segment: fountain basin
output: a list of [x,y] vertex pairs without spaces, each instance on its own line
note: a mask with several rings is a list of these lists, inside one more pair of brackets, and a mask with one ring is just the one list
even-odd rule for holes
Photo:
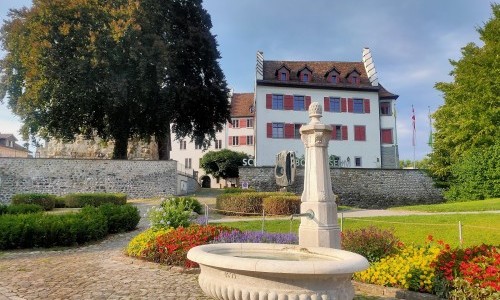
[[328,300],[354,299],[354,289],[351,283],[352,273],[369,268],[368,262],[363,256],[350,252],[337,249],[318,247],[305,247],[297,245],[254,243],[222,243],[198,246],[191,249],[186,256],[192,261],[197,262],[200,266],[199,285],[207,295],[216,299],[233,300]]

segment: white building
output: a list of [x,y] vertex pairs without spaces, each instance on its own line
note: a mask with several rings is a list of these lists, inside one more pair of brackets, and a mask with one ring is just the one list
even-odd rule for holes
[[378,168],[398,168],[398,156],[395,112],[395,101],[399,96],[389,92],[379,84],[369,49],[365,48],[363,52],[363,61],[357,62],[322,61],[265,61],[262,52],[257,53],[255,96],[255,161],[257,166],[270,166],[275,164],[275,155],[282,150],[294,150],[299,158],[304,154],[304,146],[300,138],[299,130],[301,125],[307,122],[308,116],[306,111],[311,102],[319,102],[323,107],[322,123],[333,125],[333,131],[328,153],[339,158],[333,164],[340,167]]
[[172,148],[171,155],[171,159],[175,160],[184,166],[186,173],[198,172],[199,181],[202,187],[209,187],[216,188],[234,185],[237,183],[230,180],[226,182],[222,179],[218,180],[210,175],[206,175],[203,169],[200,168],[200,161],[204,154],[210,151],[215,151],[223,149],[227,149],[239,152],[243,152],[253,157],[255,152],[254,145],[254,111],[253,107],[254,97],[254,93],[235,93],[230,96],[231,114],[231,122],[226,125],[222,131],[216,133],[216,141],[212,143],[210,147],[205,149],[186,139],[176,140],[171,141]]

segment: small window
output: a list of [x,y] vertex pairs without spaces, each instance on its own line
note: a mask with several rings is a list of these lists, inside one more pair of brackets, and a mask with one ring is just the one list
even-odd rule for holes
[[294,110],[296,110],[300,111],[305,110],[305,101],[304,96],[294,96]]
[[333,112],[341,112],[341,102],[340,98],[332,97],[330,99],[330,111]]
[[232,139],[232,145],[234,146],[238,146],[239,144],[239,136],[233,136]]
[[239,128],[239,120],[237,119],[232,119],[232,127],[235,128]]
[[331,78],[331,82],[333,83],[337,83],[337,75],[332,75]]
[[280,75],[280,80],[282,81],[286,81],[287,79],[287,73],[285,72],[281,72]]
[[334,132],[332,136],[332,139],[335,140],[342,140],[342,126],[340,125],[332,125]]
[[254,120],[250,118],[248,118],[246,124],[247,122],[247,128],[253,128],[253,122]]
[[180,150],[185,150],[187,145],[187,142],[185,140],[181,140],[179,141],[180,145]]
[[353,102],[353,112],[356,113],[364,113],[364,100],[362,99],[354,99]]
[[272,98],[272,109],[279,110],[283,110],[284,108],[284,102],[283,100],[284,96],[282,95],[273,95]]
[[308,82],[309,80],[309,74],[306,73],[302,75],[302,81],[304,82]]
[[246,144],[249,145],[253,145],[253,136],[246,136]]
[[354,126],[354,140],[357,141],[366,141],[366,126]]
[[380,114],[385,116],[389,116],[392,115],[391,104],[390,102],[381,102],[380,105]]
[[197,150],[201,150],[202,149],[202,145],[195,144],[195,149]]
[[301,128],[303,124],[294,124],[294,138],[297,139],[301,138],[300,129]]
[[272,138],[284,138],[284,123],[272,123]]
[[355,162],[355,166],[357,167],[361,167],[362,165],[362,158],[360,157],[356,157],[354,158]]
[[192,159],[190,158],[185,158],[185,168],[190,169],[191,169],[192,165]]
[[215,143],[215,149],[222,149],[222,140],[216,140]]

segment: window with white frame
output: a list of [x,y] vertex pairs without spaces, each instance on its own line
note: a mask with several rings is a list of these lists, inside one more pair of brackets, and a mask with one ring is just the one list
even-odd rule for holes
[[185,158],[185,168],[190,169],[192,168],[192,159],[190,158]]
[[179,141],[180,145],[180,150],[186,150],[187,142],[185,140],[181,140]]
[[340,98],[336,97],[330,97],[330,111],[333,112],[341,112],[341,102]]
[[364,113],[364,99],[353,99],[353,112],[356,113]]
[[272,138],[284,138],[284,123],[272,123]]
[[294,110],[300,110],[298,111],[305,110],[305,97],[303,96],[294,96],[294,101],[293,106],[294,104]]
[[239,120],[237,119],[232,119],[232,127],[235,128],[239,128]]
[[247,128],[253,128],[253,126],[254,120],[252,118],[248,118],[246,124],[247,122]]
[[222,149],[222,140],[216,140],[215,143],[215,149]]
[[284,96],[282,95],[277,95],[273,94],[272,97],[272,109],[279,110],[283,110],[284,108]]
[[238,146],[239,144],[239,136],[232,136],[232,145],[234,146]]
[[362,158],[360,157],[354,157],[355,162],[355,166],[357,167],[361,167],[362,165]]
[[380,114],[385,116],[389,116],[392,115],[391,104],[390,102],[380,102]]
[[253,136],[247,136],[246,139],[246,144],[248,145],[252,145],[254,144],[253,140]]

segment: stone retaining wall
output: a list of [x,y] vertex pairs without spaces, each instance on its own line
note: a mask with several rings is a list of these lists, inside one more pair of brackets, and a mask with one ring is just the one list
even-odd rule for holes
[[200,187],[193,177],[177,175],[177,161],[116,160],[70,159],[36,159],[0,158],[0,203],[9,203],[13,194],[24,193],[47,193],[59,195],[78,192],[119,192],[127,194],[129,198],[175,195],[180,194],[179,187],[179,181],[184,181],[184,192],[193,192]]
[[[392,169],[364,169],[336,168],[330,170],[333,192],[340,197],[340,204],[350,206],[364,208],[384,208],[405,205],[426,204],[439,203],[444,201],[441,189],[435,187],[432,180],[427,174],[420,170]],[[274,171],[274,167],[240,167],[239,171],[240,177],[240,182],[248,181],[249,187],[264,191],[275,191],[280,188],[275,184]],[[294,192],[301,194],[303,190],[304,168],[298,168],[295,183],[288,189]]]

